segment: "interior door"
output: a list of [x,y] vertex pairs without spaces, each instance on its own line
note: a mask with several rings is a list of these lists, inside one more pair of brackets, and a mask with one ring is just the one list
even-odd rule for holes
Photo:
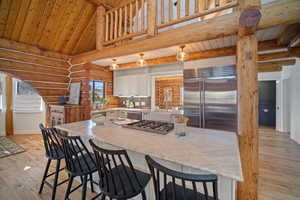
[[264,126],[270,126],[275,127],[276,125],[276,81],[260,81],[259,84],[259,125]]
[[203,128],[212,129],[234,131],[236,131],[237,127],[237,82],[235,78],[224,78],[220,79],[206,79],[204,83],[204,93],[203,97],[204,101],[203,112]]

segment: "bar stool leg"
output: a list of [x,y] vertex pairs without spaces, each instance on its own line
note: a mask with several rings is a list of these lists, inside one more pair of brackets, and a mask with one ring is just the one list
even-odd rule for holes
[[89,175],[85,175],[83,178],[83,182],[82,185],[83,183],[82,192],[82,200],[85,200],[86,198],[87,183],[87,176]]
[[48,159],[44,173],[41,185],[40,184],[39,194],[41,194],[44,186],[45,181],[47,177],[49,168],[51,163],[51,159]]
[[59,175],[60,169],[60,165],[61,161],[59,158],[57,161],[55,174],[53,187],[52,196],[52,200],[55,200],[57,185]]
[[142,200],[147,200],[145,191],[143,189],[142,194]]
[[92,193],[96,193],[95,192],[93,185],[93,175],[91,172],[90,177],[90,184]]
[[69,196],[71,189],[74,177],[72,175],[71,177],[70,175],[68,184],[67,189],[65,194],[65,198],[63,199],[67,200]]

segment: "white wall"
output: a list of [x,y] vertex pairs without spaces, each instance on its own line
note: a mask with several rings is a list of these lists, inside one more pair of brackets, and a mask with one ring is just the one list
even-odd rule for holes
[[290,118],[291,138],[300,144],[300,59],[297,59],[296,65],[291,69],[291,74],[290,81],[289,86],[290,84]]
[[39,123],[44,123],[45,121],[45,113],[44,111],[42,112],[30,113],[14,112],[14,134],[38,134],[40,133],[39,126],[38,128]]
[[290,67],[284,67],[282,72],[275,72],[259,73],[258,76],[258,80],[261,81],[276,81],[276,130],[280,132],[290,132],[290,126],[289,115],[290,111],[289,102],[289,98],[288,94],[289,88],[288,84],[290,76]]

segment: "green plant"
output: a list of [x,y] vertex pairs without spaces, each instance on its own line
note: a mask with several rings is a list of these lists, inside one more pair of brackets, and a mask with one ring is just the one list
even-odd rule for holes
[[109,99],[107,98],[100,98],[99,101],[100,104],[105,105],[109,103]]

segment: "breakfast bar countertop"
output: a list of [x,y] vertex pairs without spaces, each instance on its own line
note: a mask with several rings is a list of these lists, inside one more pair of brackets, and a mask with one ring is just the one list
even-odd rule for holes
[[73,135],[78,135],[87,138],[92,138],[100,141],[109,144],[125,149],[149,155],[161,159],[191,167],[226,177],[238,181],[243,181],[243,179],[237,135],[232,132],[187,127],[186,130],[187,135],[185,137],[179,138],[175,135],[174,131],[172,131],[166,135],[162,135],[143,131],[124,128],[108,121],[103,125],[96,126],[96,124],[91,120],[84,121],[59,125],[55,128],[71,133]]

